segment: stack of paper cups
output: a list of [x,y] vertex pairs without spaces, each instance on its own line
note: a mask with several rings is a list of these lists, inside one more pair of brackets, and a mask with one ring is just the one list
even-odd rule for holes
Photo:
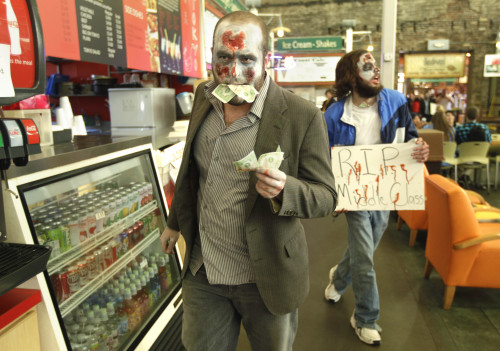
[[[71,105],[68,97],[66,96],[62,96],[64,97],[60,97],[60,107],[64,112],[64,117],[62,117],[61,124],[60,124],[63,128],[67,129],[71,129],[73,126],[73,117],[74,117]],[[57,120],[57,110],[56,112],[56,122]]]
[[83,116],[81,115],[78,115],[74,116],[74,124],[72,130],[73,135],[87,135],[87,133],[83,118]]
[[63,128],[65,128],[65,126],[67,122],[66,115],[64,109],[60,107],[56,107],[54,111],[55,112],[56,122],[57,125]]

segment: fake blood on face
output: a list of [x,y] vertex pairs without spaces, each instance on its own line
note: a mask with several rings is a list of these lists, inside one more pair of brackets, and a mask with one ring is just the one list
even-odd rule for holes
[[234,52],[245,47],[245,42],[244,44],[245,37],[245,33],[242,33],[234,35],[232,31],[228,30],[229,31],[224,32],[222,36],[222,41],[223,45],[227,47],[229,49]]
[[225,79],[228,75],[229,71],[229,67],[224,65],[222,65],[219,63],[217,63],[216,66],[216,70],[218,75],[221,79]]

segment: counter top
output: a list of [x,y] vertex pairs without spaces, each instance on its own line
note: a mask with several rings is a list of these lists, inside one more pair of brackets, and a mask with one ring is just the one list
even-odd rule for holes
[[0,330],[15,320],[36,305],[41,302],[41,294],[39,290],[29,289],[14,289],[0,296]]
[[16,166],[12,164],[7,171],[7,177],[13,178],[53,168],[61,165],[68,164],[133,147],[153,142],[150,136],[136,137],[113,137],[109,135],[89,135],[85,136],[75,136],[73,142],[69,143],[63,143],[42,147],[42,152],[38,154],[30,155],[28,164],[23,167]]

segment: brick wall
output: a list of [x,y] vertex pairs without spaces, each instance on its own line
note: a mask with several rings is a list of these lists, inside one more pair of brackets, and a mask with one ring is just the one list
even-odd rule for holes
[[[426,0],[398,0],[397,39],[396,53],[404,51],[427,51],[427,40],[436,39],[450,39],[450,51],[472,50],[468,87],[468,105],[478,105],[483,115],[489,112],[493,96],[497,102],[492,111],[493,116],[500,117],[500,87],[496,89],[498,78],[483,78],[484,55],[496,53],[495,42],[496,36],[500,29],[500,6],[497,1],[485,0],[446,0],[442,1]],[[322,35],[343,36],[345,31],[341,24],[343,19],[353,19],[357,21],[354,30],[371,30],[375,48],[374,55],[379,61],[380,51],[382,16],[382,0],[262,0],[258,12],[263,13],[281,13],[283,25],[292,29],[286,36],[318,36]],[[367,40],[354,43],[354,49],[365,48],[368,44]]]

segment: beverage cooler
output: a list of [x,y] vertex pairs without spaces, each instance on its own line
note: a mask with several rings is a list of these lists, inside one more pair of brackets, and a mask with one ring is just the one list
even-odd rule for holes
[[[166,331],[171,335],[178,334],[171,342],[180,344],[180,334],[167,329],[179,329],[182,309],[180,276],[181,264],[179,253],[168,255],[161,251],[160,236],[166,225],[167,213],[164,196],[154,162],[151,144],[136,145],[147,137],[135,140],[79,150],[34,161],[23,170],[19,166],[6,182],[9,188],[4,191],[8,233],[7,241],[47,245],[52,248],[46,271],[27,283],[41,289],[44,306],[39,318],[42,349],[53,350],[150,350]],[[174,318],[178,320],[173,327]]]

